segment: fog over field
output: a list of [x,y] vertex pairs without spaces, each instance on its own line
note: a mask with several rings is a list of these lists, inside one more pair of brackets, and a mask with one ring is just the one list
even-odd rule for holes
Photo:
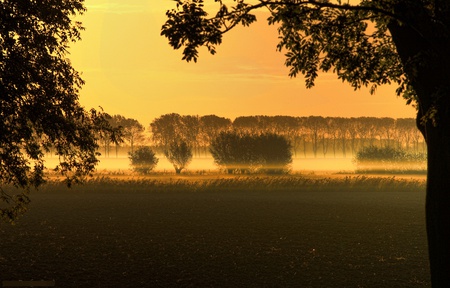
[[[302,171],[306,170],[311,171],[353,171],[355,168],[352,158],[334,158],[330,159],[324,158],[294,158],[291,166],[293,171]],[[124,157],[120,158],[111,158],[101,159],[97,170],[106,169],[129,169],[129,159]],[[191,164],[189,165],[187,170],[193,172],[201,170],[217,170],[218,166],[214,162],[213,158],[205,157],[200,158],[194,158]],[[159,155],[159,160],[156,171],[173,170],[173,166],[167,160],[163,155]]]
[[[355,165],[352,157],[344,158],[318,158],[308,157],[306,158],[294,158],[291,167],[293,172],[311,171],[322,172],[326,171],[335,172],[351,172],[355,170]],[[111,157],[107,158],[103,157],[99,158],[100,162],[96,169],[99,171],[105,170],[114,171],[130,171],[130,161],[126,155],[120,155],[117,157]],[[194,157],[191,163],[187,168],[187,171],[192,172],[203,171],[216,171],[220,168],[214,163],[213,157]],[[160,172],[169,172],[173,170],[173,167],[163,155],[156,155],[159,159],[158,165],[156,166],[155,171]],[[51,157],[46,159],[47,167],[51,168],[57,165],[57,157]]]

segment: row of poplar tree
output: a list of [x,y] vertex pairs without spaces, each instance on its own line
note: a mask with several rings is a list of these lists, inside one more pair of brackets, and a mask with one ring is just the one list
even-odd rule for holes
[[390,147],[416,153],[425,151],[425,145],[413,118],[388,118],[362,117],[352,118],[312,116],[306,117],[280,116],[246,116],[238,117],[234,120],[214,115],[199,116],[195,115],[181,115],[173,113],[162,115],[154,120],[146,128],[137,120],[118,115],[112,116],[109,121],[114,126],[122,128],[124,142],[116,144],[110,141],[109,135],[102,135],[102,141],[101,145],[105,156],[117,155],[124,149],[132,152],[137,145],[151,146],[158,152],[162,153],[167,150],[171,143],[175,141],[183,141],[189,144],[196,156],[209,155],[209,148],[213,140],[223,131],[233,131],[241,134],[256,135],[271,133],[283,136],[289,141],[292,147],[292,151],[295,156],[332,157],[340,156],[345,157],[350,153],[354,155],[363,147],[371,146]]

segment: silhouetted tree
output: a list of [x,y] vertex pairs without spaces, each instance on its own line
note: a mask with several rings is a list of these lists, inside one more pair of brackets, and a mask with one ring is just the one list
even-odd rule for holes
[[340,139],[342,151],[342,155],[345,159],[346,155],[346,152],[348,136],[349,136],[348,125],[349,120],[345,118],[337,117],[339,118],[335,118],[335,123],[336,125],[338,138]]
[[275,122],[276,128],[275,133],[280,135],[284,135],[290,142],[292,149],[295,155],[297,149],[299,148],[300,142],[300,135],[299,131],[300,129],[301,121],[299,117],[285,116],[275,116]]
[[173,165],[176,172],[176,174],[180,174],[182,170],[186,168],[192,160],[193,156],[192,149],[186,142],[181,140],[182,141],[175,141],[170,144],[168,149],[164,153],[169,162]]
[[[112,127],[117,127],[122,133],[123,139],[129,143],[130,147],[131,154],[134,150],[134,146],[136,142],[142,142],[145,138],[143,134],[145,130],[144,126],[137,120],[132,118],[127,118],[121,115],[113,115],[109,121]],[[119,143],[116,143],[116,158],[118,155],[118,151]]]
[[143,174],[149,174],[156,166],[159,161],[154,152],[149,146],[143,146],[136,149],[132,152],[129,152],[130,165],[132,166],[132,170],[138,173]]
[[356,122],[354,125],[355,132],[359,135],[359,140],[361,148],[362,147],[364,147],[369,134],[370,130],[371,129],[366,120],[369,119],[366,117],[358,117],[360,118],[356,118]]
[[370,84],[372,93],[380,85],[393,82],[399,85],[397,93],[405,98],[408,103],[414,102],[417,106],[417,124],[426,141],[428,149],[428,168],[426,212],[432,286],[437,287],[446,287],[450,281],[450,200],[448,189],[450,181],[450,52],[450,2],[445,0],[393,0],[377,1],[361,0],[358,5],[351,5],[348,1],[287,0],[261,1],[251,4],[244,0],[237,1],[235,6],[230,9],[219,1],[219,10],[215,16],[209,17],[204,9],[202,0],[177,0],[177,9],[166,12],[169,18],[162,28],[162,34],[168,38],[170,45],[176,49],[184,47],[183,59],[197,61],[199,46],[206,46],[209,52],[215,54],[217,45],[222,42],[222,35],[240,23],[245,26],[257,21],[251,11],[265,7],[270,11],[269,24],[277,24],[279,35],[278,49],[286,51],[286,64],[290,69],[289,76],[295,76],[300,73],[306,76],[306,87],[312,87],[319,71],[333,71],[341,79],[356,89]]
[[319,147],[320,135],[324,125],[324,118],[319,116],[311,116],[306,119],[307,126],[309,129],[309,136],[312,144],[312,148],[315,159],[317,156],[318,149]]
[[[123,134],[124,129],[123,128],[122,124],[124,117],[120,115],[114,115],[108,118],[108,120],[109,124],[113,127],[118,130]],[[103,140],[104,141],[105,149],[105,156],[109,156],[109,147],[111,140],[109,136],[110,135],[103,135],[105,136]],[[118,150],[120,145],[117,141],[115,144],[116,152],[116,159],[118,156]]]
[[242,173],[247,173],[259,171],[274,174],[285,173],[289,171],[289,166],[292,161],[292,148],[289,142],[285,137],[272,133],[255,134],[231,132],[222,132],[211,142],[210,150],[216,164],[226,169],[229,174],[235,171]]
[[232,123],[230,119],[213,115],[208,115],[200,117],[200,129],[201,133],[200,137],[202,140],[202,146],[207,148],[211,142],[220,132],[229,130]]
[[255,147],[250,134],[241,134],[234,132],[221,132],[211,143],[210,148],[210,152],[214,159],[214,162],[218,165],[225,168],[230,175],[235,171],[244,172],[250,172],[250,171],[257,160],[254,154]]
[[257,116],[242,116],[235,118],[235,119],[232,124],[234,129],[241,132],[241,133],[252,134],[258,134],[262,132],[260,128],[260,125],[259,120]]
[[382,141],[383,138],[385,141],[385,147],[391,147],[392,143],[391,144],[394,133],[395,125],[395,120],[392,118],[386,117],[381,118],[377,119],[380,133],[380,142],[383,146]]
[[289,141],[284,137],[280,135],[273,133],[267,133],[254,137],[256,143],[254,152],[260,160],[258,161],[261,166],[260,171],[270,174],[283,174],[289,172],[289,166],[292,162],[292,147]]
[[[67,57],[70,42],[80,41],[80,33],[83,29],[82,24],[71,20],[73,16],[86,11],[82,0],[70,1],[0,1],[0,180],[0,199],[2,203],[0,214],[2,220],[11,221],[26,210],[26,205],[29,201],[28,195],[31,188],[40,186],[44,181],[44,171],[45,167],[44,156],[51,149],[58,155],[60,162],[56,169],[64,176],[69,185],[79,182],[93,171],[97,162],[97,137],[99,131],[105,131],[110,128],[105,118],[105,113],[93,110],[87,111],[79,104],[79,90],[84,83],[79,74],[72,66]],[[20,192],[11,194],[10,186],[18,188]]]
[[350,146],[352,155],[356,154],[358,136],[356,124],[357,123],[356,119],[352,117],[351,119],[350,117],[346,123],[347,125],[348,136],[350,141]]
[[170,144],[173,141],[177,139],[181,139],[183,124],[182,123],[182,116],[176,113],[167,114],[163,115],[158,118],[154,119],[150,125],[150,129],[152,134],[152,140],[159,146],[164,150],[167,150]]
[[175,141],[185,141],[190,147],[198,149],[200,140],[200,132],[201,128],[199,116],[184,115],[184,116],[174,113],[162,115],[158,118],[154,119],[150,125],[150,127],[152,134],[152,140],[164,151],[168,150],[170,144]]
[[326,122],[327,128],[327,132],[332,141],[333,152],[333,156],[336,158],[337,145],[338,137],[338,132],[336,126],[336,119],[334,118],[328,117]]
[[401,119],[396,119],[395,124],[396,129],[395,129],[397,133],[396,138],[399,143],[398,147],[400,148],[404,145],[406,150],[409,150],[411,142],[412,142],[413,134],[417,130],[414,119],[406,118],[399,118]]
[[[198,152],[199,148],[200,128],[201,130],[199,116],[185,115],[186,116],[182,116],[181,120],[182,124],[181,133],[179,133],[179,137],[182,141],[186,142],[191,149],[195,149],[196,152]],[[178,141],[176,140],[174,139],[174,141]]]

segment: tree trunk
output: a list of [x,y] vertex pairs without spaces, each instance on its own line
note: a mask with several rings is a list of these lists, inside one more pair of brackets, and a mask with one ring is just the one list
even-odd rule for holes
[[426,219],[428,240],[432,287],[448,287],[450,280],[450,193],[449,189],[450,185],[450,121],[450,117],[446,117],[445,122],[440,117],[439,126],[427,130],[428,164],[427,189],[426,200]]
[[[439,34],[441,22],[432,19],[416,5],[414,10],[402,15],[399,6],[398,13],[406,19],[408,24],[400,24],[395,21],[390,22],[389,28],[405,71],[418,97],[418,109],[417,124],[424,137],[427,144],[428,160],[428,168],[426,194],[426,220],[432,288],[449,287],[450,279],[450,98],[450,53],[450,38],[444,33]],[[409,15],[414,15],[414,18],[409,18]]]

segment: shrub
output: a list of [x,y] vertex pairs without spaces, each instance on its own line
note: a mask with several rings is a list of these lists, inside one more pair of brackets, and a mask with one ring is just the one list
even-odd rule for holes
[[292,157],[291,146],[288,140],[281,136],[271,133],[258,135],[240,134],[233,132],[222,132],[211,142],[210,151],[216,164],[225,168],[230,173],[236,172],[245,173],[260,171],[273,174],[285,173],[289,170],[288,166],[292,161]]
[[129,153],[129,158],[131,162],[132,170],[141,174],[147,174],[156,167],[157,163],[158,163],[158,159],[155,154],[151,148],[147,146],[137,148],[135,151]]
[[368,146],[370,147],[365,147],[357,153],[355,160],[358,170],[400,170],[404,171],[409,170],[424,170],[427,156],[422,153],[408,153],[402,150],[389,147],[384,147]]
[[234,171],[238,171],[242,172],[250,169],[252,161],[251,143],[249,135],[240,135],[235,132],[221,132],[217,137],[213,139],[210,145],[210,152],[214,158],[214,162],[218,165],[225,168],[229,174],[233,173]]
[[292,162],[292,147],[289,141],[285,137],[271,133],[259,135],[256,140],[257,144],[256,151],[261,163],[262,167],[260,170],[266,173],[271,174],[281,174],[289,172],[289,166]]

